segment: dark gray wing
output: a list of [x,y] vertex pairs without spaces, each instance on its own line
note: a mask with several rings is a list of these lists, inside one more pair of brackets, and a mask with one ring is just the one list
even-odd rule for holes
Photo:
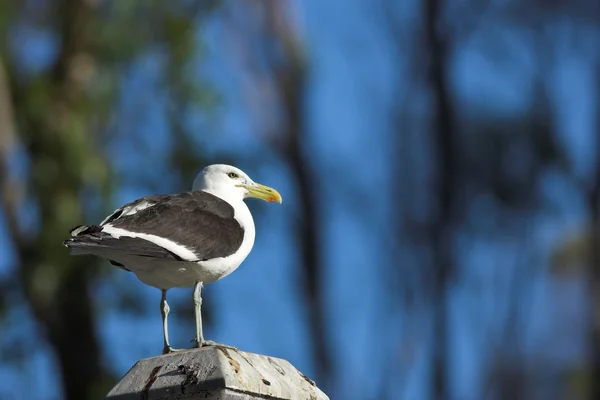
[[234,218],[234,209],[229,203],[211,194],[200,191],[194,191],[145,199],[153,205],[139,209],[134,213],[124,211],[103,224],[126,230],[130,232],[155,235],[172,241],[189,249],[201,260],[228,256],[235,253],[241,245],[244,235],[244,230]]

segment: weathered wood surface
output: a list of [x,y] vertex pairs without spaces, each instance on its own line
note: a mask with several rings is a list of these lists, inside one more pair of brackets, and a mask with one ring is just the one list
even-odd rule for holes
[[198,399],[243,400],[252,399],[318,400],[329,399],[311,380],[300,372],[286,360],[215,346],[193,349],[145,359],[138,361],[106,397],[107,400],[160,400],[183,399],[187,400]]

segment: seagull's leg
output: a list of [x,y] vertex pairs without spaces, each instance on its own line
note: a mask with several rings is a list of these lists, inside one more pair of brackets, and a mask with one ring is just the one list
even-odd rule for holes
[[170,311],[170,308],[167,302],[166,296],[167,290],[162,288],[161,305],[161,312],[163,327],[163,335],[164,339],[163,354],[172,353],[170,352],[176,351],[169,345],[168,324],[168,315]]
[[198,281],[194,286],[193,297],[195,309],[196,325],[196,336],[193,340],[198,348],[205,346],[219,346],[237,350],[235,347],[222,344],[212,341],[208,340],[204,340],[203,334],[202,323],[201,311],[202,301],[201,294],[202,286],[202,282]]
[[204,340],[203,334],[202,323],[201,308],[202,304],[201,291],[203,286],[201,281],[196,281],[193,292],[193,297],[195,313],[196,325],[196,338],[195,336],[196,347],[201,347]]

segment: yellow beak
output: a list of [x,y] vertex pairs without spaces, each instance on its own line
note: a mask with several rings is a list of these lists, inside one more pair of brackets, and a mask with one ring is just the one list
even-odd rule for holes
[[273,202],[282,203],[282,199],[280,194],[274,189],[270,187],[256,183],[247,185],[243,184],[238,186],[245,187],[248,191],[248,196],[251,197],[264,200],[268,202]]

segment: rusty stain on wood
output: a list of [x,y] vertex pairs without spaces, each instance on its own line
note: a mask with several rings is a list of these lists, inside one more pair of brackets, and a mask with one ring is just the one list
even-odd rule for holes
[[235,373],[238,374],[240,371],[240,366],[239,362],[233,359],[225,347],[217,347],[217,349],[221,351],[228,359],[229,360],[229,364],[233,367]]
[[153,368],[145,385],[142,391],[144,400],[145,399],[147,399],[149,394],[149,390],[156,380],[158,373],[161,369],[163,365],[158,365]]

